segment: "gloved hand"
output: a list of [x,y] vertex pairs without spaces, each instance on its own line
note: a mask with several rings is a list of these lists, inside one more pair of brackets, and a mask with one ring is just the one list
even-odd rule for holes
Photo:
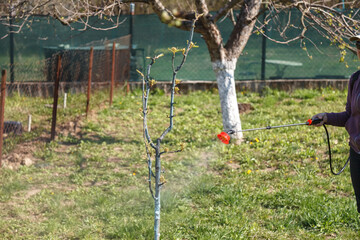
[[319,113],[315,115],[310,119],[314,119],[318,118],[324,120],[319,123],[317,124],[314,124],[314,126],[321,126],[326,123],[327,123],[327,117],[326,113]]

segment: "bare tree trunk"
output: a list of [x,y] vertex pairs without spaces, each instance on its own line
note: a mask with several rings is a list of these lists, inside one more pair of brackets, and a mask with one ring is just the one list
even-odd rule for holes
[[[219,92],[220,99],[222,112],[223,126],[225,131],[233,130],[236,131],[241,131],[241,122],[239,114],[236,92],[235,86],[234,73],[236,67],[237,59],[235,58],[231,60],[220,60],[212,62],[213,70],[215,71],[216,75]],[[233,139],[237,139],[237,143],[239,143],[243,136],[242,132],[236,132],[231,136]]]

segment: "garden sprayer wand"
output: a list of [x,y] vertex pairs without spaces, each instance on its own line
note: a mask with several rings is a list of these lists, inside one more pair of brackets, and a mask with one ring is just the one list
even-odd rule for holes
[[[228,134],[233,134],[237,132],[257,131],[258,130],[267,130],[277,128],[290,127],[304,125],[314,125],[319,123],[323,120],[322,119],[316,118],[314,119],[310,119],[303,123],[290,124],[286,125],[270,126],[259,128],[247,129],[235,131],[236,130],[230,130],[226,132],[222,132],[216,136],[224,143],[229,144],[231,138]],[[329,159],[330,167],[332,174],[337,175],[339,175],[344,171],[350,159],[349,157],[348,159],[342,168],[339,172],[335,172],[333,169],[332,165],[331,150],[330,141],[328,131],[324,123],[323,126],[325,130],[327,135],[327,139],[329,154]]]
[[247,129],[235,131],[234,130],[230,130],[226,132],[222,132],[216,136],[224,143],[227,144],[229,144],[230,140],[230,136],[227,134],[233,134],[237,132],[258,131],[256,130],[267,130],[277,128],[290,127],[294,126],[307,125],[312,125],[320,123],[323,120],[317,118],[313,120],[311,119],[308,120],[304,123],[300,123],[284,125],[274,126],[270,126],[259,128]]

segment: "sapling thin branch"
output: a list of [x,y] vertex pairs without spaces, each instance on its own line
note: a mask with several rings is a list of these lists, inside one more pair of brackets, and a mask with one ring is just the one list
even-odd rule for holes
[[[148,101],[150,92],[150,88],[149,79],[150,71],[152,66],[155,62],[155,58],[152,58],[152,60],[150,64],[148,66],[146,79],[145,77],[139,70],[138,73],[142,76],[142,80],[143,84],[142,87],[143,93],[142,97],[143,107],[143,124],[144,134],[145,142],[147,141],[150,145],[152,148],[156,149],[156,147],[154,143],[152,141],[148,131],[147,120]],[[158,58],[160,56],[159,54]]]
[[190,32],[190,36],[188,42],[187,47],[184,52],[182,49],[183,55],[183,57],[181,63],[175,68],[175,57],[176,51],[171,51],[173,52],[172,59],[173,72],[172,83],[171,91],[170,110],[170,114],[169,116],[170,120],[170,124],[169,126],[163,133],[160,137],[160,141],[165,137],[167,133],[171,131],[173,127],[173,121],[174,113],[173,115],[174,109],[174,101],[175,89],[177,84],[176,82],[177,78],[176,77],[179,70],[181,69],[185,62],[188,54],[191,48],[195,47],[195,44],[192,42],[195,25],[196,20],[195,19],[192,23],[192,28]]
[[151,156],[148,155],[148,178],[149,190],[153,199],[155,199],[155,198],[152,187],[151,182],[152,182],[151,177],[154,177],[155,179],[155,176],[152,170],[152,165]]
[[185,149],[182,148],[181,149],[173,151],[170,151],[166,150],[162,152],[160,152],[160,156],[161,155],[165,153],[176,153],[181,152]]

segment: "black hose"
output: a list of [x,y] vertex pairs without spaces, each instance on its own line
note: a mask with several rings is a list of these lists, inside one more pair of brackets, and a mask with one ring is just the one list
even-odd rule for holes
[[330,140],[327,128],[326,127],[324,123],[323,126],[326,132],[327,138],[328,147],[329,155],[329,160],[331,173],[335,175],[339,175],[343,172],[350,160],[350,157],[348,158],[346,162],[342,168],[339,172],[335,172],[332,165],[331,148],[330,144]]

